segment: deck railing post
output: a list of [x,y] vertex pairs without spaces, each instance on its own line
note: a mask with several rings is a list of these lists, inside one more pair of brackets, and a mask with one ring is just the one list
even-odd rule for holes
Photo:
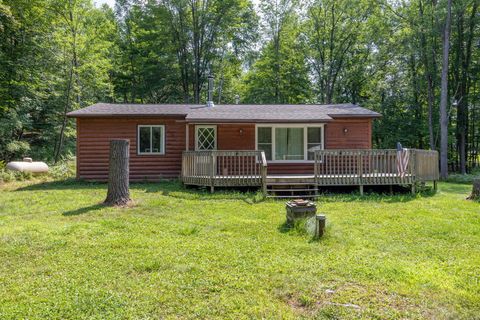
[[210,190],[212,194],[214,191],[215,172],[215,157],[213,152],[211,152],[210,157],[211,167],[210,165],[211,170],[210,175]]
[[363,154],[360,150],[358,153],[358,167],[359,185],[360,193],[362,196],[364,192],[363,179]]
[[410,169],[411,175],[411,193],[414,195],[416,192],[416,151],[415,149],[411,149],[411,156],[410,154],[411,159],[410,161],[411,165]]
[[261,151],[260,154],[261,160],[261,164],[262,188],[262,192],[265,198],[267,195],[267,166],[266,157],[264,151]]

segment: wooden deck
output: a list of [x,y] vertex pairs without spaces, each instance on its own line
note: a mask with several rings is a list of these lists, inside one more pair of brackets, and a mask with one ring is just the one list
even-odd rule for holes
[[439,178],[438,165],[438,153],[433,151],[409,149],[409,160],[405,172],[398,172],[397,165],[397,150],[360,150],[323,150],[315,152],[314,169],[313,174],[288,175],[267,175],[268,165],[263,151],[188,151],[183,153],[182,172],[182,180],[184,184],[210,187],[213,193],[215,187],[254,186],[260,187],[266,195],[268,191],[275,191],[283,186],[292,185],[302,186],[298,190],[317,191],[319,186],[358,186],[363,194],[363,187],[370,185],[410,185],[413,193],[417,183],[433,181],[435,186]]

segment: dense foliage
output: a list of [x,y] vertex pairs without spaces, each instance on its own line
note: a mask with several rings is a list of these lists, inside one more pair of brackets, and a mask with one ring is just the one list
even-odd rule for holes
[[[414,0],[403,2],[388,0],[312,0],[307,2],[292,0],[117,0],[114,8],[93,6],[93,0],[0,0],[0,159],[8,160],[28,154],[44,160],[57,160],[74,153],[74,121],[65,117],[67,112],[99,101],[141,103],[175,102],[200,103],[206,101],[206,78],[212,72],[216,78],[215,103],[235,103],[239,96],[240,103],[327,103],[354,102],[383,113],[383,118],[375,122],[374,145],[380,148],[392,148],[398,140],[406,146],[437,149],[440,142],[439,108],[443,41],[448,0]],[[480,136],[478,86],[480,33],[478,7],[480,0],[459,0],[452,3],[448,80],[449,169],[463,172],[477,165]]]

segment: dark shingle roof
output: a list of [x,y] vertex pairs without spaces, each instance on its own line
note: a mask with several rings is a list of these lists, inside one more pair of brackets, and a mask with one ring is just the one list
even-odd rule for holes
[[339,117],[380,117],[379,113],[369,110],[353,104],[306,105],[216,105],[213,107],[207,107],[203,105],[171,104],[113,104],[99,103],[89,107],[72,112],[67,115],[71,117],[103,117],[126,116],[185,116],[186,120],[193,122],[209,121],[214,122],[302,122],[327,121]]
[[122,104],[102,103],[98,103],[88,107],[68,113],[68,116],[73,117],[97,117],[120,116],[150,116],[171,115],[186,116],[189,110],[194,106],[199,107],[204,105],[172,104]]
[[338,104],[334,105],[217,105],[212,108],[207,107],[192,109],[188,114],[186,119],[192,121],[200,121],[204,120],[213,121],[258,121],[262,122],[283,121],[294,121],[309,122],[322,120],[330,120],[336,117],[379,117],[380,114],[353,104]]

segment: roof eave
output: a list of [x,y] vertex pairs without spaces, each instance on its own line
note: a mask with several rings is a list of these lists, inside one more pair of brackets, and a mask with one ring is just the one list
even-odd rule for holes
[[374,114],[370,115],[360,114],[329,114],[329,116],[335,119],[336,118],[379,118],[384,117],[380,114]]
[[201,118],[189,119],[187,116],[186,121],[192,123],[202,123],[206,122],[211,123],[312,123],[329,122],[334,119],[275,119],[219,119],[205,118]]
[[140,118],[138,117],[145,118],[149,118],[170,117],[183,117],[185,118],[187,114],[186,113],[178,114],[72,114],[68,113],[66,117],[73,118],[127,118],[125,117],[132,118]]

